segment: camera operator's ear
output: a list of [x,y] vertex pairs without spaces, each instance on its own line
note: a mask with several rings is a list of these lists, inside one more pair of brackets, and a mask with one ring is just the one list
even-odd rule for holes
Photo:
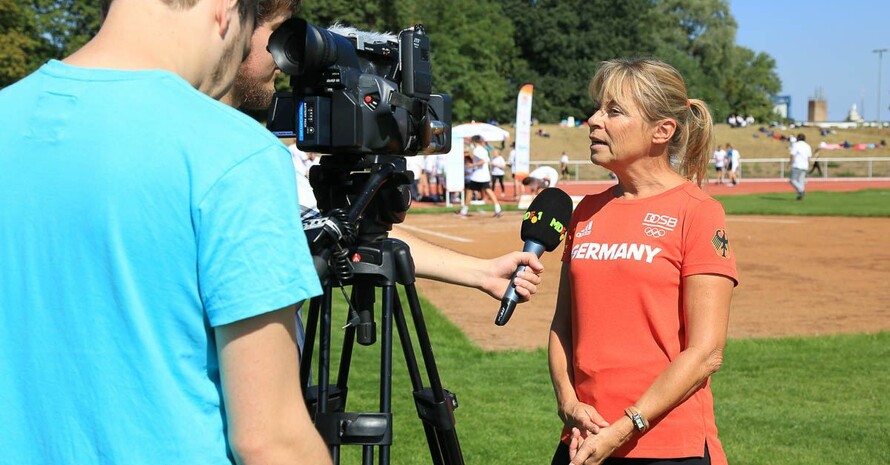
[[214,19],[218,27],[218,30],[220,37],[224,38],[235,20],[243,23],[245,18],[241,18],[239,12],[239,6],[240,0],[209,0],[213,2]]

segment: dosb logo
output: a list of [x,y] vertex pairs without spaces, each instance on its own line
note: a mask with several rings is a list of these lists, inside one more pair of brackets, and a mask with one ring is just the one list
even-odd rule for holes
[[652,227],[658,227],[672,231],[678,223],[678,219],[665,215],[661,215],[653,213],[647,213],[644,218],[643,222],[643,226]]

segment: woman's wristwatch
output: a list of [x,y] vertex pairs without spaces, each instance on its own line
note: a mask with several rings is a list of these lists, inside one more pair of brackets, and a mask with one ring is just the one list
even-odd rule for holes
[[637,408],[632,406],[625,409],[625,414],[631,421],[635,430],[642,433],[647,429],[649,425],[647,420],[645,419]]

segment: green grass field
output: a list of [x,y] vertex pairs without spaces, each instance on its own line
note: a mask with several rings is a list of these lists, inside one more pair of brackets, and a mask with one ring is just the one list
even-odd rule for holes
[[795,200],[795,193],[771,193],[728,196],[720,196],[716,198],[722,203],[727,214],[732,215],[790,215],[823,216],[886,217],[890,216],[890,190],[874,189],[869,189],[852,192],[808,192],[804,201],[800,202]]
[[[813,216],[886,217],[890,217],[890,189],[866,189],[852,192],[808,192],[804,201],[800,202],[796,201],[794,192],[750,194],[715,197],[720,201],[728,215],[790,215]],[[413,208],[409,214],[441,214],[455,212],[458,207],[433,206],[431,207]],[[476,212],[480,211],[491,212],[491,206],[474,206],[471,211]],[[521,210],[514,204],[505,204],[501,207],[506,211],[516,211]]]
[[[890,333],[871,334],[805,338],[730,340],[726,349],[724,366],[713,378],[717,423],[731,463],[738,465],[885,464],[890,462],[890,423],[886,422],[890,405],[890,372],[885,365],[890,353]],[[460,405],[456,412],[458,434],[467,464],[548,464],[561,428],[547,370],[546,350],[486,352],[479,349],[427,302],[423,302],[432,342],[444,386],[457,394]],[[391,461],[395,464],[430,464],[430,456],[414,406],[399,344],[394,349],[394,442]],[[380,344],[369,347],[359,347],[353,359],[349,411],[377,411]],[[344,446],[342,463],[360,463],[360,447]],[[345,312],[342,305],[334,310],[334,322],[343,320]]]

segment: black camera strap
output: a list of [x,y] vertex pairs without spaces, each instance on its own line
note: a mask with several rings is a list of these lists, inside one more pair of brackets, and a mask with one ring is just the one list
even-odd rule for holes
[[420,100],[399,92],[393,91],[390,95],[390,101],[391,105],[405,109],[412,115],[424,114],[423,105],[426,103]]

